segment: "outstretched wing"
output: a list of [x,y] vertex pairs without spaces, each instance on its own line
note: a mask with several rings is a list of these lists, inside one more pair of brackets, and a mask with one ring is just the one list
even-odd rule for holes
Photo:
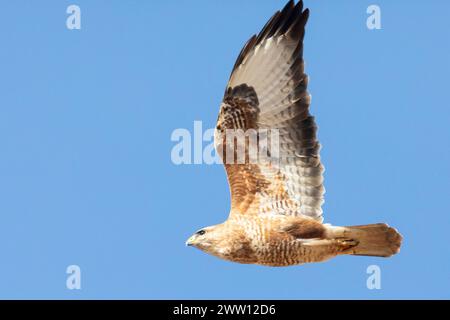
[[[230,215],[245,214],[266,214],[305,215],[322,222],[323,184],[323,168],[319,156],[320,145],[316,137],[317,128],[313,117],[309,114],[310,96],[307,91],[308,76],[304,73],[303,50],[303,41],[309,10],[303,10],[302,0],[296,4],[291,0],[282,11],[276,12],[259,34],[251,37],[242,50],[233,69],[219,113],[215,142],[217,151],[222,157],[230,186],[232,206]],[[245,162],[237,164],[238,146],[230,146],[229,131],[239,129],[246,131],[251,130],[259,132],[258,141],[262,139],[261,133],[267,129],[278,134],[278,143],[276,161],[249,161],[249,153],[246,149]],[[274,153],[274,146],[269,142],[268,153]],[[226,157],[226,150],[232,150]],[[246,141],[247,149],[250,142]]]

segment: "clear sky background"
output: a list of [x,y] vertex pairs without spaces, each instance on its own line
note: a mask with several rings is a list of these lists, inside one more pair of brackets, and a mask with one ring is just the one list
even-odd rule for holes
[[[242,0],[104,1],[1,1],[0,12],[0,298],[187,298],[282,298],[286,299],[345,298],[450,298],[450,107],[449,103],[450,45],[450,1],[364,0],[305,1],[311,12],[305,40],[306,71],[310,76],[311,107],[318,123],[326,181],[325,222],[341,225],[386,222],[398,228],[405,238],[401,253],[393,258],[339,257],[326,263],[283,268],[273,268],[229,263],[183,245],[188,236],[200,227],[225,221],[229,208],[229,193],[224,170],[220,165],[174,165],[171,160],[171,133],[178,128],[193,129],[193,121],[202,120],[204,128],[213,128],[229,73],[242,46],[285,1]],[[81,30],[66,29],[66,7],[72,3],[81,6]],[[66,267],[73,264],[80,265],[82,290],[66,289]],[[381,6],[382,30],[368,30],[366,8],[373,3]],[[382,290],[367,290],[367,267],[375,264],[381,268]]]

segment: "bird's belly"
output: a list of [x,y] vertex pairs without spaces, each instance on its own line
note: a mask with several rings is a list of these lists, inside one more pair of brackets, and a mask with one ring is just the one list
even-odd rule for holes
[[323,243],[323,240],[316,240],[287,239],[280,241],[269,241],[265,243],[257,244],[255,251],[257,260],[257,264],[269,266],[289,266],[298,265],[306,263],[319,262],[325,261],[337,255],[338,253],[336,246],[331,243]]
[[261,243],[256,245],[256,251],[255,249],[258,264],[272,266],[285,266],[296,265],[308,262],[308,258],[309,254],[299,241],[291,241],[280,241],[274,242],[268,241],[265,243]]

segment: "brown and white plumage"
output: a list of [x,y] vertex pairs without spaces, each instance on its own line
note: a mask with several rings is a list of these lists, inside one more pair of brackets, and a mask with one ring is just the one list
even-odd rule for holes
[[[291,0],[282,10],[275,13],[258,35],[252,36],[239,54],[228,83],[217,121],[216,148],[223,158],[231,193],[231,209],[229,219],[221,224],[203,229],[189,239],[188,243],[216,256],[236,262],[278,266],[293,265],[308,262],[323,261],[340,254],[352,254],[389,256],[397,252],[400,246],[401,237],[396,231],[384,224],[370,225],[362,227],[333,227],[322,224],[322,208],[324,192],[323,181],[323,167],[319,155],[320,145],[317,139],[317,126],[309,111],[311,98],[307,90],[308,78],[304,71],[303,50],[303,41],[309,10],[303,10],[302,0],[296,4]],[[276,130],[278,139],[276,159],[255,162],[249,161],[249,152],[246,148],[245,161],[241,163],[236,162],[238,149],[226,137],[230,130],[266,132]],[[269,143],[267,147],[269,154],[273,151]]]

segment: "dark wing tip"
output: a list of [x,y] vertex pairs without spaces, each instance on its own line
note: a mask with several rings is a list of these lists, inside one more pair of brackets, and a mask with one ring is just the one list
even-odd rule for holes
[[291,25],[287,31],[286,29],[286,34],[293,39],[294,39],[298,41],[303,41],[303,40],[305,33],[305,27],[309,18],[310,13],[309,9],[306,9],[298,15],[295,20]]
[[294,0],[289,0],[281,11],[277,11],[269,20],[258,34],[251,37],[244,46],[239,55],[233,68],[232,74],[242,63],[246,57],[254,48],[256,46],[262,42],[272,37],[276,37],[286,35],[297,41],[302,41],[304,36],[305,30],[304,31],[309,15],[309,9],[303,10],[303,0],[299,0],[296,5]]
[[309,16],[309,9],[307,8],[303,10],[303,0],[299,0],[296,5],[294,0],[290,0],[281,11],[277,11],[261,30],[257,37],[256,45],[269,38],[276,36],[288,35],[295,39],[302,39],[304,34],[304,29]]

